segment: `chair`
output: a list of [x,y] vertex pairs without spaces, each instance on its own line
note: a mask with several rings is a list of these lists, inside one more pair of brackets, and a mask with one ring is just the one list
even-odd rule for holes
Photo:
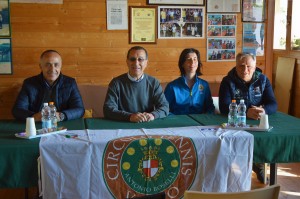
[[220,114],[219,105],[219,97],[215,96],[217,97],[212,97],[214,106],[215,106],[215,114]]
[[184,195],[184,199],[278,199],[280,189],[280,185],[271,185],[273,186],[269,186],[262,188],[252,190],[243,192],[221,193],[213,193],[194,191],[185,191]]

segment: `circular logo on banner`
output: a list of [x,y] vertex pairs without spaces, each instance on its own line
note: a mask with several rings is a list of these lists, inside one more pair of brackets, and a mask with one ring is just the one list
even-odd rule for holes
[[135,136],[131,137],[126,137],[110,141],[106,147],[103,158],[103,174],[107,187],[115,198],[131,198],[146,195],[150,195],[162,192],[166,192],[166,198],[179,198],[183,196],[185,190],[191,186],[195,177],[197,168],[197,157],[194,145],[191,139],[189,138],[178,136],[153,136],[149,137],[139,136]]

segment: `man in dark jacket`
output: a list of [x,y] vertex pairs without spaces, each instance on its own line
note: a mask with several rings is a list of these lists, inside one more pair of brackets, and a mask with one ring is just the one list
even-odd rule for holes
[[221,83],[219,91],[219,104],[220,112],[224,114],[228,114],[229,110],[229,105],[232,99],[236,99],[238,104],[240,99],[244,99],[247,107],[247,117],[253,119],[260,119],[260,113],[272,114],[277,111],[277,104],[271,84],[269,80],[266,76],[261,73],[260,69],[256,68],[256,59],[254,55],[247,53],[239,53],[236,58],[236,65],[233,69],[229,71],[228,75],[224,77]]
[[[229,110],[229,105],[232,99],[236,99],[239,104],[240,99],[244,99],[247,107],[247,117],[256,120],[260,119],[260,114],[274,114],[277,110],[277,104],[272,87],[270,82],[266,76],[262,74],[260,69],[256,68],[256,59],[254,55],[249,53],[239,53],[236,58],[236,65],[223,79],[220,86],[219,95],[219,106],[221,114],[228,114]],[[264,164],[253,164],[253,170],[257,175],[257,177],[260,182],[264,182]]]
[[17,98],[12,110],[13,116],[17,119],[22,120],[26,120],[27,117],[34,117],[35,121],[41,121],[41,111],[44,102],[48,102],[53,101],[57,109],[57,117],[59,121],[68,120],[79,118],[83,116],[84,112],[84,108],[82,99],[76,83],[75,79],[64,75],[61,72],[62,64],[62,60],[60,55],[57,51],[53,50],[46,50],[41,54],[40,59],[40,64],[41,72],[39,75],[28,78],[24,80],[22,88]]

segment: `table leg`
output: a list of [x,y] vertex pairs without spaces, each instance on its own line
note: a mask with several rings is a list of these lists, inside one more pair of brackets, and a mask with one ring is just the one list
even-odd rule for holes
[[25,199],[28,199],[28,188],[25,188]]
[[277,164],[275,163],[270,163],[270,180],[269,185],[273,185],[277,183]]

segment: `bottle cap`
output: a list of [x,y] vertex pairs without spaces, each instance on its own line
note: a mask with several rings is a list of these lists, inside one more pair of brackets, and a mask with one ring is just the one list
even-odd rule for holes
[[45,106],[48,106],[48,103],[46,102],[42,104]]
[[49,105],[54,105],[54,102],[50,101],[52,102],[49,102]]
[[232,99],[232,102],[235,103],[237,101],[234,99]]

